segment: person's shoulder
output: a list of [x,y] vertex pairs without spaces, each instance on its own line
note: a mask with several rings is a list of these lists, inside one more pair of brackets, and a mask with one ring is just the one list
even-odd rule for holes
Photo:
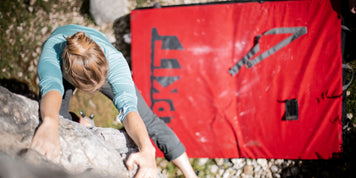
[[53,46],[59,44],[60,44],[66,41],[66,37],[68,36],[61,34],[52,34],[49,38],[48,37],[44,43],[43,42],[43,47],[48,46]]
[[54,30],[53,34],[58,33],[64,32],[69,30],[78,29],[86,28],[87,27],[75,24],[69,24],[67,25],[63,25],[58,27]]

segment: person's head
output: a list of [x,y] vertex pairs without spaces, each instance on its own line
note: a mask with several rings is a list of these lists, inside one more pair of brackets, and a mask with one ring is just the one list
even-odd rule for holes
[[91,92],[95,91],[101,87],[105,80],[108,70],[108,62],[104,54],[99,45],[96,44],[93,40],[86,36],[84,32],[79,32],[66,38],[66,46],[62,54],[62,67],[64,78],[75,87],[84,91]]

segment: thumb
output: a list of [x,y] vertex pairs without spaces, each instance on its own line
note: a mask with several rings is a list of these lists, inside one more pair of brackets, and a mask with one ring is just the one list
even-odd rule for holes
[[137,158],[136,153],[134,153],[130,155],[126,162],[126,165],[129,170],[132,170],[134,168],[134,164],[137,164]]

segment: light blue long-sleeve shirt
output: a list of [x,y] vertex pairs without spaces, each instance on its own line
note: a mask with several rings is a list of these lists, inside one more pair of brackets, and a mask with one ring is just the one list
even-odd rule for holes
[[66,25],[57,28],[44,43],[42,47],[42,53],[41,53],[38,65],[38,70],[40,93],[42,97],[49,91],[55,90],[60,92],[63,96],[64,92],[63,79],[61,67],[62,60],[61,56],[66,44],[66,38],[80,31],[85,32],[86,35],[97,43],[102,49],[109,64],[109,70],[106,79],[109,83],[113,91],[114,96],[113,101],[114,104],[120,113],[118,118],[122,121],[129,112],[133,111],[137,111],[137,99],[134,85],[129,67],[124,57],[108,40],[103,33],[91,28],[77,25]]

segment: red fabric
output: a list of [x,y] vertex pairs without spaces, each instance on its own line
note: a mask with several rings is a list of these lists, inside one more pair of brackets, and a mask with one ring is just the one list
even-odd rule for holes
[[[326,159],[341,151],[342,138],[341,125],[342,90],[341,25],[340,17],[329,0],[307,0],[305,1],[292,1],[237,3],[168,7],[153,9],[141,9],[132,11],[131,18],[132,42],[132,63],[133,79],[147,102],[158,116],[170,119],[168,124],[178,136],[185,146],[190,157],[227,158],[272,158],[295,159]],[[249,52],[254,45],[254,38],[271,29],[282,27],[307,27],[306,33],[251,68],[245,66],[233,77],[228,71]],[[162,40],[154,40],[154,51],[152,51],[152,31],[154,27],[160,36],[176,36],[183,49],[162,49]],[[256,57],[292,34],[263,35],[259,41],[260,49]],[[285,100],[298,99],[299,120],[285,120]],[[180,68],[159,68],[163,59],[177,59]],[[153,78],[173,76],[177,79],[167,86],[163,86]]]

